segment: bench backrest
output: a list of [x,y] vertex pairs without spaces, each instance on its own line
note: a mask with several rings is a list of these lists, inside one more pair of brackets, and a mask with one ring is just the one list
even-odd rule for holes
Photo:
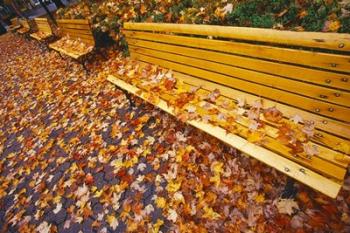
[[52,34],[52,30],[47,18],[35,18],[35,22],[37,26],[38,30],[38,31],[43,32],[47,34]]
[[[295,107],[301,110],[290,114],[301,114],[306,119],[314,120],[318,128],[348,139],[350,138],[350,35],[346,34],[316,33],[280,31],[267,29],[258,29],[216,26],[139,23],[124,23],[124,30],[131,53],[136,55],[142,60],[157,64],[175,70],[230,87],[249,94],[263,97],[272,101]],[[205,38],[199,36],[212,36],[229,40]],[[284,112],[288,112],[287,107]]]
[[80,39],[84,42],[90,45],[95,45],[95,40],[93,35],[92,32],[89,21],[85,19],[73,19],[71,20],[57,20],[57,23],[60,28],[63,32],[63,34],[68,35],[72,38]]
[[28,20],[23,19],[19,19],[20,24],[24,27],[22,28],[30,29],[30,26]]
[[[129,47],[131,57],[141,61],[159,65],[182,73],[185,81],[190,85],[210,85],[214,88],[218,84],[225,88],[220,89],[222,95],[232,99],[245,99],[247,103],[251,105],[258,99],[263,99],[264,108],[276,106],[287,119],[298,115],[303,119],[313,121],[315,125],[315,135],[311,140],[322,148],[323,154],[311,161],[291,157],[288,151],[281,154],[331,178],[340,181],[344,179],[349,160],[350,148],[350,34],[279,31],[271,29],[262,29],[235,27],[200,25],[141,23],[124,23],[124,31]],[[337,157],[345,159],[344,162],[339,162]],[[279,151],[277,147],[270,150]]]

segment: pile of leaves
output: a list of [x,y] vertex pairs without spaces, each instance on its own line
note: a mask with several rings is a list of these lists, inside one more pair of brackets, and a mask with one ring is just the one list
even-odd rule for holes
[[91,45],[86,43],[79,38],[70,38],[69,35],[62,37],[61,39],[51,44],[57,47],[64,48],[67,52],[75,54],[85,54],[90,52],[93,50],[94,46]]
[[[8,34],[0,38],[0,99],[0,141],[0,225],[3,232],[192,232],[349,232],[350,207],[350,179],[346,180],[343,190],[335,201],[300,184],[299,191],[295,197],[291,194],[282,196],[286,178],[273,169],[243,155],[213,138],[181,122],[137,98],[133,98],[135,106],[131,106],[123,93],[107,81],[105,76],[120,67],[121,55],[113,51],[107,51],[108,61],[98,56],[87,67],[91,70],[87,74],[79,64],[69,59],[63,59],[52,51],[42,51],[37,43]],[[163,88],[172,89],[175,81],[170,76]],[[207,98],[216,98],[214,93]],[[176,100],[179,106],[184,104]]]
[[210,0],[175,0],[171,1],[151,0],[101,0],[99,1],[81,1],[74,5],[57,11],[57,17],[66,19],[85,18],[90,20],[96,32],[103,32],[107,33],[122,46],[124,45],[120,31],[123,22],[131,21],[142,22],[157,22],[224,25],[266,28],[274,28],[282,30],[312,31],[335,32],[350,33],[350,4],[349,0],[344,0],[340,1],[330,0],[323,1],[317,0],[229,0],[222,1]]
[[[226,97],[220,93],[220,89],[215,89],[211,91],[207,90],[199,85],[191,85],[187,83],[177,75],[176,77],[171,70],[164,69],[156,65],[142,63],[136,60],[128,59],[122,57],[118,57],[113,61],[111,70],[114,75],[132,85],[141,89],[137,94],[152,103],[157,105],[161,99],[166,102],[169,107],[173,108],[177,118],[184,122],[191,120],[199,120],[206,123],[223,128],[228,133],[239,135],[256,144],[264,146],[268,146],[271,142],[280,143],[286,146],[290,154],[296,157],[300,157],[304,160],[312,160],[312,156],[319,156],[319,150],[317,145],[311,142],[314,132],[315,125],[313,121],[308,120],[296,115],[290,118],[285,117],[282,112],[275,107],[264,108],[262,99],[256,99],[252,104],[248,105],[245,99],[241,98],[234,99]],[[349,152],[344,150],[345,153]]]

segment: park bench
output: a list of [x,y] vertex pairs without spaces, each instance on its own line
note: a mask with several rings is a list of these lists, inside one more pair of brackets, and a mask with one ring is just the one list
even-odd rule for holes
[[11,21],[11,24],[8,29],[10,32],[14,32],[18,29],[22,27],[21,26],[19,22],[19,20],[16,16],[15,18],[13,18],[9,21]]
[[37,26],[37,31],[34,33],[30,34],[30,38],[31,37],[39,41],[43,41],[53,36],[52,30],[47,18],[35,18],[34,20]]
[[[123,32],[127,40],[131,57],[130,64],[135,66],[141,78],[143,71],[154,69],[150,64],[171,70],[179,93],[183,90],[209,97],[190,102],[193,106],[188,107],[188,112],[203,114],[208,114],[209,118],[185,118],[186,122],[198,128],[300,182],[333,198],[339,193],[349,165],[350,143],[350,35],[334,33],[297,32],[237,27],[198,25],[142,23],[125,23]],[[124,74],[122,70],[108,76],[108,80],[120,88],[140,97],[169,113],[179,117],[179,112],[168,103],[177,103],[182,97],[189,98],[185,91],[174,100],[176,92],[161,94],[158,99],[155,98],[157,87],[147,90],[141,80],[130,79],[132,72]],[[310,137],[301,150],[297,137],[298,132],[284,128],[290,124],[306,133]],[[228,115],[235,110],[233,119],[218,117],[220,112]],[[251,122],[260,122],[255,127]],[[158,80],[154,76],[152,81]],[[228,129],[234,125],[234,129]]]
[[19,22],[21,26],[21,28],[17,30],[17,34],[18,33],[22,35],[25,35],[30,32],[30,25],[28,20],[24,19],[19,19]]
[[61,54],[61,53],[68,56],[81,62],[85,69],[84,60],[95,48],[95,40],[88,20],[82,19],[74,19],[72,20],[57,20],[57,23],[64,36],[64,37],[57,41],[49,45],[50,48],[55,50]]

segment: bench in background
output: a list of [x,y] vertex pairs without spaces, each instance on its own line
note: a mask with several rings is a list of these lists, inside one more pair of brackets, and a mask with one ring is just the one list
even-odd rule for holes
[[47,19],[48,18],[35,18],[34,20],[37,26],[37,32],[30,34],[30,38],[31,37],[39,41],[42,41],[47,39],[53,36],[52,30],[50,25]]
[[49,47],[59,52],[77,60],[83,58],[87,55],[92,52],[95,47],[95,40],[88,20],[82,19],[75,19],[73,20],[57,20],[57,23],[64,36],[64,37],[57,41],[49,45]]
[[16,31],[18,32],[18,33],[22,35],[25,34],[29,33],[31,29],[30,26],[29,21],[25,19],[19,19],[19,22],[22,27]]
[[16,16],[15,18],[13,18],[9,21],[11,21],[11,24],[8,29],[10,32],[14,32],[18,29],[22,27],[19,22],[19,20]]
[[[260,113],[265,129],[267,142],[257,145],[249,139],[250,131],[249,118],[246,114],[234,123],[238,130],[234,133],[226,133],[227,121],[223,120],[216,125],[196,119],[187,122],[289,176],[335,199],[340,190],[349,165],[350,141],[350,36],[346,34],[281,31],[269,29],[261,29],[219,26],[142,23],[124,23],[124,30],[132,60],[138,61],[142,68],[154,64],[174,71],[174,78],[181,83],[181,88],[186,88],[202,95],[210,95],[213,91],[220,95],[214,103],[205,101],[204,105],[195,106],[197,113],[208,114],[205,106],[211,105],[220,112],[228,111],[222,106],[225,101],[235,103],[237,109],[242,108],[252,109],[257,100],[261,101],[262,108],[266,109],[276,107],[283,115],[281,122],[277,123],[266,120],[262,112]],[[314,125],[315,131],[307,145],[317,149],[318,153],[310,158],[303,152],[291,152],[291,148],[278,139],[284,134],[280,129],[284,122],[297,118]],[[129,83],[127,75],[110,75],[107,79],[121,88],[150,101],[140,91],[147,92],[142,86]],[[173,100],[174,96],[163,94],[155,105],[168,112],[175,115],[175,110],[167,105]],[[299,127],[304,127],[303,123],[298,123]]]

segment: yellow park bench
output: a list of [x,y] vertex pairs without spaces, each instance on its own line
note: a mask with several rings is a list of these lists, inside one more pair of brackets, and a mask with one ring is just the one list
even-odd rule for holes
[[19,20],[16,16],[15,18],[13,18],[9,21],[11,21],[11,24],[8,29],[10,32],[14,32],[18,29],[22,27],[21,26],[19,22]]
[[17,30],[18,33],[22,35],[25,34],[29,33],[30,32],[30,28],[29,21],[25,19],[19,19],[19,22],[21,26],[21,28]]
[[84,65],[83,59],[92,52],[95,47],[95,40],[88,20],[82,19],[75,19],[71,20],[57,20],[57,23],[64,36],[59,40],[49,45],[49,47],[57,51],[58,52],[68,56],[77,60],[82,60],[82,64]]
[[39,41],[42,41],[47,39],[53,36],[52,30],[50,25],[47,19],[48,18],[35,18],[34,20],[37,26],[37,31],[34,33],[30,34],[30,38],[31,37]]
[[[169,113],[179,116],[179,112],[169,103],[182,104],[188,113],[200,115],[200,117],[184,117],[185,121],[213,136],[291,177],[335,199],[340,190],[350,161],[350,35],[346,34],[280,31],[269,29],[200,25],[140,23],[124,23],[124,33],[128,43],[131,59],[130,64],[135,66],[136,71],[126,73],[122,70],[108,76],[108,80],[121,88],[150,102]],[[165,91],[159,85],[147,89],[148,83],[157,82],[155,75],[143,83],[142,79],[149,70],[160,70],[149,64],[172,70],[172,76],[169,80],[176,83],[175,90]],[[163,90],[157,99],[155,90]],[[192,97],[193,93],[201,98]],[[190,98],[189,102],[182,100]]]

